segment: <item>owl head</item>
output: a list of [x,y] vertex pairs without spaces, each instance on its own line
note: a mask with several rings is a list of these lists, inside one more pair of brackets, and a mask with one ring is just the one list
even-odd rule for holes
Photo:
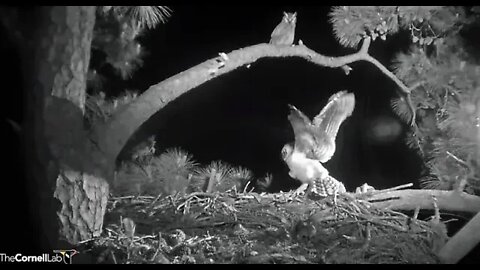
[[291,144],[287,144],[283,146],[281,153],[282,159],[285,160],[292,154],[293,150],[293,145]]
[[292,13],[283,12],[283,22],[291,24],[295,24],[296,22],[296,14],[297,14],[296,12]]

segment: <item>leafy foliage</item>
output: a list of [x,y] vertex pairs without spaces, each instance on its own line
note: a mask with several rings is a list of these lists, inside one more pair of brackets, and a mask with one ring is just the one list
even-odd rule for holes
[[408,29],[411,33],[412,42],[421,44],[429,45],[433,43],[440,43],[443,36],[460,30],[462,24],[468,22],[462,12],[462,8],[451,7],[429,6],[338,6],[333,8],[330,14],[330,21],[332,24],[334,33],[340,44],[347,47],[356,47],[362,39],[368,36],[375,40],[379,36],[382,40],[386,40],[387,36],[395,34],[401,29]]
[[334,7],[330,14],[330,22],[332,23],[334,33],[338,40],[343,46],[350,47],[357,47],[361,40],[367,36],[371,36],[374,41],[379,36],[384,40],[386,39],[386,35],[395,33],[399,30],[398,15],[398,7],[383,7],[367,6],[363,7],[359,6],[355,7],[342,6],[338,7]]
[[167,23],[167,18],[171,16],[171,9],[165,6],[104,6],[98,8],[97,16],[92,43],[92,55],[88,77],[88,89],[91,94],[96,94],[102,91],[105,92],[110,85],[108,84],[118,80],[127,80],[131,78],[136,70],[143,65],[143,60],[147,53],[139,40],[146,29],[151,29],[161,23]]
[[157,25],[161,23],[166,23],[167,20],[171,15],[172,10],[165,6],[104,6],[101,10],[102,12],[107,14],[111,12],[117,16],[122,17],[130,17],[138,23],[140,27],[144,27],[153,28]]
[[264,177],[261,178],[256,181],[256,192],[266,192],[269,188],[271,185],[273,180],[273,176],[271,173],[267,173]]
[[210,192],[218,191],[225,192],[229,190],[234,189],[238,191],[242,191],[253,177],[252,171],[242,167],[234,167],[227,163],[220,161],[214,161],[210,163],[210,164],[195,171],[194,177],[196,185],[196,190],[207,191],[209,187],[208,186],[212,172],[214,177]]
[[96,94],[91,95],[87,95],[86,103],[85,108],[85,116],[87,123],[91,126],[95,125],[98,122],[104,123],[117,111],[137,98],[137,93],[134,91],[124,91],[121,95],[115,98],[107,98],[104,92],[100,92]]
[[[230,172],[230,177],[232,180],[234,185],[233,186],[239,191],[243,191],[243,189],[247,188],[246,192],[252,189],[251,182],[249,181],[253,180],[253,174],[249,169],[239,166],[241,167],[234,167]],[[230,188],[227,184],[226,188],[230,190]]]
[[141,34],[143,30],[135,20],[125,16],[114,16],[113,12],[103,16],[98,16],[94,31],[94,36],[92,42],[92,49],[96,50],[105,54],[105,60],[98,63],[95,63],[92,68],[98,71],[102,69],[106,64],[111,67],[120,75],[122,79],[129,79],[135,70],[142,65],[142,58],[145,53],[141,45],[136,39]]
[[154,157],[149,165],[152,171],[153,178],[151,183],[147,187],[148,193],[157,195],[161,193],[169,195],[180,193],[181,194],[185,194],[190,183],[191,175],[190,177],[191,172],[197,165],[190,154],[179,148],[171,148],[173,149],[168,149],[163,153],[157,157]]
[[[124,161],[118,169],[114,186],[114,194],[118,196],[129,195],[150,195],[150,196],[184,194],[195,192],[226,192],[232,190],[240,192],[253,190],[252,181],[254,179],[253,174],[249,169],[242,167],[234,167],[229,164],[222,161],[214,161],[204,167],[200,167],[198,163],[194,161],[193,156],[180,148],[171,148],[162,153],[158,156],[155,156],[155,138],[152,136],[132,149],[130,152],[131,160]],[[213,171],[213,180],[210,179]]]
[[[464,44],[459,31],[462,27],[458,22],[470,22],[470,18],[462,18],[462,13],[452,13],[460,10],[448,7],[437,11],[434,16],[428,16],[423,12],[424,22],[430,22],[433,29],[443,29],[442,40],[437,43],[427,42],[416,42],[415,35],[413,41],[416,45],[407,53],[401,53],[396,56],[394,67],[395,75],[409,86],[420,81],[421,85],[412,91],[411,98],[418,115],[417,128],[408,134],[407,143],[421,154],[426,161],[426,171],[421,183],[425,188],[454,189],[463,181],[467,182],[466,191],[470,193],[478,192],[479,168],[474,161],[479,159],[478,145],[479,141],[480,83],[478,62],[469,55],[464,48]],[[392,108],[402,119],[410,116],[406,104],[399,99],[392,101]],[[421,15],[416,15],[417,20],[421,19]]]

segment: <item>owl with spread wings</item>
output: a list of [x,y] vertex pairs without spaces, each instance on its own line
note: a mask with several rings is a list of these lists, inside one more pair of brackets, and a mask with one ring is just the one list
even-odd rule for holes
[[336,145],[335,141],[340,126],[353,112],[355,105],[355,95],[346,91],[340,91],[331,96],[322,111],[311,121],[308,117],[295,107],[289,104],[290,112],[288,117],[293,129],[295,137],[295,141],[284,146],[282,150],[282,157],[290,169],[289,176],[302,182],[302,184],[297,190],[298,194],[308,188],[322,196],[332,195],[338,193],[346,192],[344,185],[329,175],[327,169],[321,164],[330,160],[334,154],[336,149]]

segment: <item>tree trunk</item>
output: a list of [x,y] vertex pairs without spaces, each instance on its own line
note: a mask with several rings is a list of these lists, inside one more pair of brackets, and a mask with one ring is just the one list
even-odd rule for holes
[[40,207],[38,222],[48,239],[43,248],[59,248],[59,236],[73,244],[101,233],[108,192],[108,185],[105,179],[109,174],[103,164],[107,164],[106,159],[91,144],[83,125],[83,118],[86,90],[86,76],[90,59],[90,50],[95,20],[95,6],[56,6],[36,8],[34,18],[26,18],[32,20],[30,37],[33,43],[23,45],[22,56],[24,72],[26,107],[24,141],[26,152],[27,177],[32,188],[32,194],[37,196],[38,204],[33,207]]

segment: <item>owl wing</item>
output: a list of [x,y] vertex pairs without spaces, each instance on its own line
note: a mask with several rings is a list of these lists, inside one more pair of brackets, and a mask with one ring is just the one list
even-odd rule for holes
[[349,93],[345,91],[340,91],[330,97],[328,102],[322,110],[313,120],[313,124],[318,143],[312,153],[313,157],[323,162],[328,161],[333,155],[335,151],[335,140],[340,126],[346,118],[352,114],[355,104],[355,97],[353,93]]
[[315,146],[317,144],[315,136],[312,131],[313,127],[312,123],[309,118],[294,106],[289,105],[291,111],[288,118],[292,126],[295,136],[295,141],[294,150],[303,152],[307,153],[311,151]]
[[283,20],[281,23],[276,26],[271,35],[271,39],[273,39],[279,37],[283,35],[282,31],[284,30],[285,26],[283,24]]

